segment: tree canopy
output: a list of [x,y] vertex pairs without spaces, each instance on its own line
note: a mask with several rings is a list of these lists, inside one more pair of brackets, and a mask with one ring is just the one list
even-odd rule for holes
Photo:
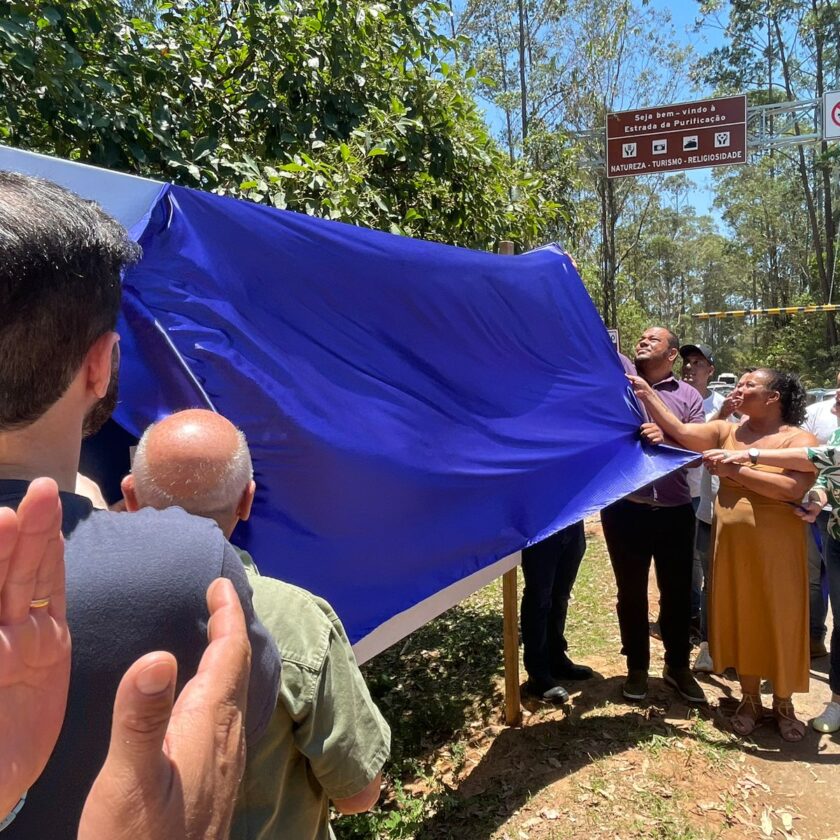
[[85,0],[64,4],[0,1],[0,138],[5,143],[342,220],[483,249],[506,237],[526,246],[540,242],[543,227],[570,214],[569,202],[546,195],[543,181],[520,162],[511,162],[492,139],[470,94],[470,75],[454,73],[451,61],[458,44],[437,31],[441,5],[423,0],[271,2],[173,0],[123,4],[114,0]]
[[[678,36],[667,12],[645,0],[212,0],[76,0],[72,3],[0,0],[0,142],[384,230],[483,249],[510,238],[522,249],[558,240],[574,254],[607,326],[620,326],[626,346],[644,323],[666,322],[687,337],[712,342],[726,367],[765,362],[801,371],[815,385],[831,380],[840,360],[840,340],[834,316],[697,323],[690,314],[699,311],[835,302],[840,224],[840,143],[783,144],[751,153],[749,165],[716,170],[714,215],[698,216],[691,206],[691,181],[682,176],[606,179],[602,129],[607,112],[706,95],[746,93],[751,107],[817,98],[840,85],[840,5],[834,0],[696,0],[697,29],[714,28],[717,47],[706,51]],[[774,123],[789,141],[814,130],[813,119]]]

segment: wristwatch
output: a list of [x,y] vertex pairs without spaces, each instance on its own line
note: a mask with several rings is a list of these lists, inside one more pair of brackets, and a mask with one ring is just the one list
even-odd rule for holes
[[752,465],[756,465],[761,451],[757,448],[750,448],[748,451],[749,458]]

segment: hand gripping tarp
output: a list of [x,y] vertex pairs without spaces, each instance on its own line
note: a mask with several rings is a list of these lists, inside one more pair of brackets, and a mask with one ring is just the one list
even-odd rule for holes
[[161,193],[140,236],[144,259],[125,276],[124,353],[118,421],[133,433],[173,410],[195,405],[214,407],[246,432],[254,460],[258,493],[251,520],[234,535],[266,574],[281,577],[329,599],[355,641],[371,637],[382,625],[525,546],[590,513],[689,460],[685,454],[660,450],[655,456],[638,441],[640,415],[609,337],[567,254],[552,246],[511,258],[409,239],[171,186]]

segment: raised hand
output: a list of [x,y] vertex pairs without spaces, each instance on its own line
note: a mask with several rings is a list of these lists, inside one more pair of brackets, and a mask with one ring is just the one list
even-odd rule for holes
[[655,392],[648,382],[639,376],[630,374],[624,374],[630,383],[637,398],[645,402],[654,396]]
[[23,793],[37,780],[53,751],[64,719],[70,675],[71,642],[66,619],[64,544],[61,532],[61,505],[55,480],[40,477],[32,482],[16,513],[8,508],[0,508],[0,823],[15,806]]
[[742,402],[742,398],[739,396],[737,397],[731,394],[725,398],[718,412],[718,419],[725,420],[733,414],[739,412]]
[[208,587],[207,600],[210,613],[209,642],[196,675],[187,684],[172,707],[178,666],[171,654],[160,652],[147,654],[131,666],[120,683],[115,702],[109,752],[84,807],[78,835],[79,840],[221,840],[228,837],[235,799],[245,760],[244,721],[250,665],[250,649],[243,612],[234,587],[227,579],[217,579]]

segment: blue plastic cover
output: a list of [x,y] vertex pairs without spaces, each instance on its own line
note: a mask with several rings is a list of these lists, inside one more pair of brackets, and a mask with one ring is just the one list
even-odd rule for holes
[[168,412],[191,406],[213,406],[247,433],[259,490],[251,519],[234,538],[252,553],[262,571],[305,587],[331,601],[355,642],[392,617],[460,579],[582,517],[691,459],[682,452],[643,448],[638,437],[640,415],[609,337],[569,257],[555,246],[508,258],[405,238],[172,186],[162,192],[140,239],[145,257],[126,277],[121,400],[116,419],[134,435]]

